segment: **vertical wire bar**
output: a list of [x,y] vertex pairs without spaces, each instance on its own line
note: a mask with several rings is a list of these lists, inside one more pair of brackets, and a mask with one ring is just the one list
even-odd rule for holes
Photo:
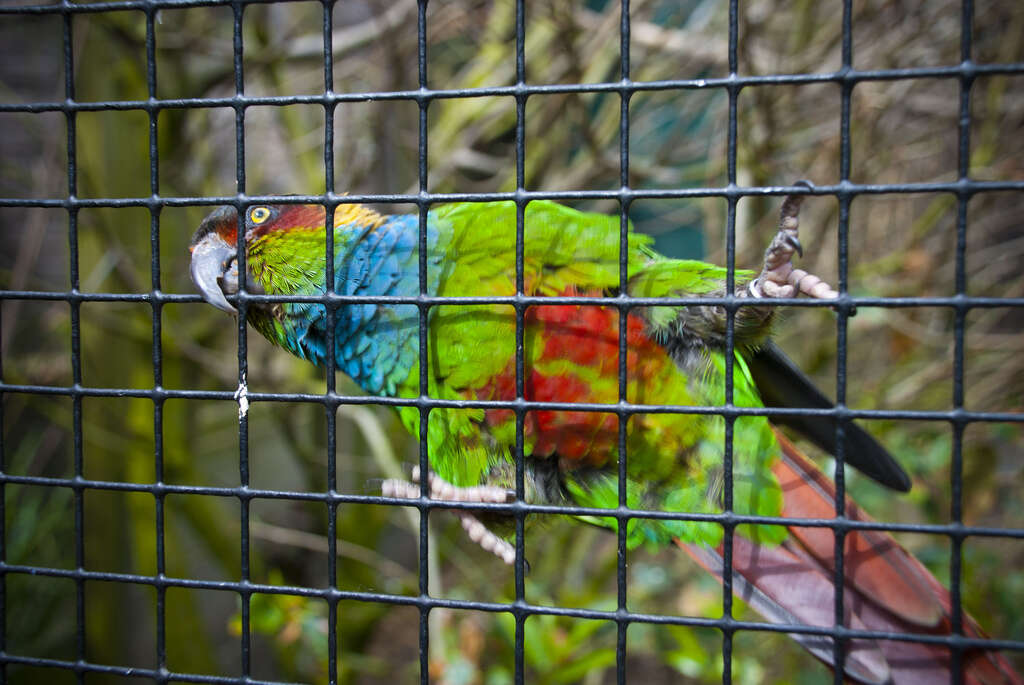
[[[727,516],[733,512],[733,441],[735,416],[730,412],[733,408],[733,369],[735,309],[734,305],[735,289],[735,228],[738,197],[736,193],[737,123],[737,107],[740,90],[737,86],[728,86],[727,182],[730,192],[727,197],[726,248],[726,337],[724,375],[725,390],[723,412],[724,430],[723,473],[724,477],[723,500],[723,511]],[[722,683],[726,685],[732,683],[733,617],[733,573],[732,566],[734,525],[730,522],[723,524],[722,582],[723,586],[723,606],[722,645],[723,663]],[[738,72],[738,0],[729,0],[729,31],[728,48],[729,78],[736,79]]]
[[[629,108],[632,92],[630,78],[630,0],[622,0],[620,22],[620,76],[622,88],[620,92],[620,190],[623,194],[620,205],[619,294],[625,305],[618,308],[619,333],[618,400],[620,404],[627,403],[628,369],[628,326],[631,310],[628,306],[629,296],[627,291],[629,276],[628,271],[629,249],[628,233],[629,225],[628,217],[631,201],[629,182]],[[629,518],[620,516],[617,520],[617,612],[620,618],[617,622],[616,663],[616,678],[619,685],[626,684],[626,659],[628,623],[627,546]],[[631,415],[620,410],[618,416],[618,506],[621,510],[628,506],[627,493],[628,461],[627,442],[628,421]]]
[[[238,301],[238,379],[240,388],[245,387],[247,382],[247,333],[246,322],[247,302],[244,289],[246,269],[245,223],[244,216],[249,206],[244,202],[246,184],[245,171],[245,104],[240,100],[244,97],[243,38],[242,34],[244,5],[243,0],[233,0],[233,50],[235,85],[236,178],[237,190],[240,200],[237,219],[237,262],[242,286]],[[248,424],[247,413],[239,411],[239,433],[240,571],[241,581],[238,589],[241,601],[240,640],[240,660],[242,678],[249,678],[251,668],[251,628],[250,603],[252,592],[248,588],[250,581],[250,537],[249,522],[250,500],[247,494],[250,479],[248,457]]]
[[[525,190],[525,123],[527,95],[524,91],[526,87],[525,58],[525,0],[515,0],[515,17],[516,107],[515,142],[516,185],[515,287],[517,299],[524,296],[525,211],[526,203],[520,196]],[[525,623],[529,614],[522,609],[525,604],[525,512],[515,511],[515,545],[516,553],[514,565],[515,598],[514,603],[515,632],[514,639],[514,683],[522,685],[525,678]],[[515,393],[517,403],[525,399],[525,363],[524,326],[525,308],[518,300],[515,306]],[[516,422],[515,435],[515,486],[517,503],[523,503],[525,495],[525,410],[517,407],[515,411]]]
[[[843,628],[845,620],[844,597],[845,560],[844,556],[846,528],[841,527],[845,520],[845,453],[844,446],[846,419],[843,413],[846,409],[847,339],[849,309],[839,306],[836,322],[837,337],[836,404],[836,444],[833,480],[835,484],[834,567],[833,571],[834,603],[834,625]],[[840,123],[840,160],[839,179],[841,187],[849,183],[851,160],[851,144],[850,133],[852,92],[855,82],[844,79],[840,85],[841,110]],[[837,235],[838,290],[842,296],[847,293],[849,225],[851,195],[843,190],[838,194],[839,208]],[[842,20],[841,53],[841,72],[847,74],[852,68],[852,0],[844,0]],[[846,641],[833,636],[834,685],[842,685],[845,681]]]
[[[146,23],[146,63],[148,96],[150,183],[151,200],[150,220],[152,334],[152,356],[154,391],[154,452],[155,546],[157,578],[162,582],[166,576],[165,541],[165,494],[161,487],[164,483],[163,426],[165,399],[160,392],[163,388],[162,345],[162,319],[160,241],[159,167],[158,122],[160,110],[155,106],[157,91],[155,20],[156,10],[148,6],[145,11]],[[156,668],[162,672],[167,669],[166,641],[166,586],[160,581],[156,586]]]
[[[6,464],[4,431],[5,425],[4,409],[6,400],[5,393],[0,389],[0,654],[7,655],[6,628],[7,613],[6,596],[7,564],[6,547]],[[7,659],[0,659],[0,685],[7,685]],[[0,340],[3,340],[3,314],[2,309],[4,301],[0,300]],[[0,347],[0,384],[4,384],[3,361],[3,351]]]
[[[970,171],[970,131],[971,89],[974,79],[972,58],[973,44],[973,0],[963,0],[961,19],[961,65],[965,70],[960,79],[958,138],[958,181],[968,186]],[[967,423],[956,419],[952,424],[953,438],[951,461],[951,518],[954,529],[961,529],[963,522],[963,438]],[[955,308],[953,376],[952,398],[954,413],[964,409],[964,363],[966,318],[969,308],[962,304]],[[951,634],[963,635],[963,616],[961,587],[962,579],[963,535],[955,534],[950,536],[951,547],[950,556]],[[955,297],[967,298],[966,248],[968,204],[971,196],[968,190],[957,194],[956,250],[955,255]],[[964,681],[962,649],[951,644],[951,683],[958,685]]]
[[[335,375],[336,371],[335,344],[337,310],[330,300],[335,293],[334,217],[337,205],[329,201],[325,206],[325,320],[327,333],[325,363],[326,392],[325,407],[327,438],[327,508],[328,512],[327,535],[327,567],[328,587],[332,594],[328,599],[328,682],[332,685],[338,682],[338,641],[337,628],[339,603],[333,593],[337,591],[337,519],[338,504],[334,498],[337,493],[337,412]],[[334,130],[336,103],[333,99],[334,89],[333,46],[333,12],[335,0],[323,0],[323,28],[325,116],[324,140],[325,194],[329,200],[333,200],[335,189]]]
[[[79,484],[83,475],[82,381],[80,321],[80,289],[78,231],[78,208],[75,202],[77,194],[76,110],[65,108],[67,145],[69,272],[70,290],[69,305],[70,311],[72,379],[73,383],[72,402],[74,497],[75,562],[78,572],[85,571],[84,510],[84,492]],[[73,17],[68,0],[64,0],[63,37],[66,103],[71,103],[75,99],[73,40]],[[79,661],[86,661],[86,603],[84,578],[78,576],[75,580],[76,590],[76,651]],[[77,671],[76,682],[85,683],[85,671]]]
[[[420,502],[419,557],[419,595],[420,625],[419,640],[420,680],[423,685],[429,685],[429,631],[430,601],[429,590],[429,518],[431,510],[426,504],[429,494],[428,480],[429,466],[428,439],[429,406],[423,403],[429,394],[429,365],[428,343],[429,305],[421,302],[418,307],[419,395],[419,458],[421,495]],[[428,89],[427,68],[427,37],[426,14],[428,0],[418,0],[417,27],[417,50],[419,97],[417,101],[419,109],[418,169],[419,173],[418,224],[419,236],[418,262],[420,298],[428,295],[428,282],[427,237],[429,202],[425,197],[428,192],[428,108],[431,100],[425,95]]]

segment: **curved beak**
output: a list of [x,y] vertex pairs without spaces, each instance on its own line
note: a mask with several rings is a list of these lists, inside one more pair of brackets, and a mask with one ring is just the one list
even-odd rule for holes
[[225,278],[230,278],[230,271],[237,255],[236,248],[230,245],[213,231],[193,246],[190,271],[192,280],[205,301],[222,310],[236,315],[238,310],[225,299],[224,284]]

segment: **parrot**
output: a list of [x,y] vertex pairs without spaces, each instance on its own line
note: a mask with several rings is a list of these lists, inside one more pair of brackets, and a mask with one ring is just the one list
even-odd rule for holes
[[[411,400],[395,407],[406,430],[419,437],[425,412],[429,473],[381,482],[384,496],[418,500],[422,489],[441,502],[566,505],[595,511],[574,515],[582,522],[617,531],[621,520],[600,510],[618,509],[623,488],[628,509],[689,514],[722,514],[819,519],[836,518],[836,485],[779,430],[792,428],[832,454],[839,449],[834,416],[757,414],[764,407],[834,407],[769,337],[778,316],[771,300],[804,295],[828,301],[840,296],[826,281],[793,265],[793,255],[803,256],[798,233],[802,191],[786,196],[760,272],[734,269],[734,316],[713,301],[727,295],[728,269],[701,261],[669,258],[653,250],[652,239],[615,216],[583,212],[549,200],[468,202],[432,205],[426,213],[386,215],[359,203],[304,204],[282,197],[278,203],[218,207],[201,222],[190,243],[190,274],[204,301],[234,316],[244,287],[246,322],[272,343],[315,365],[333,364],[369,395]],[[843,536],[843,625],[851,629],[927,636],[925,641],[860,638],[846,640],[842,663],[836,665],[833,638],[821,631],[788,633],[810,653],[855,683],[949,683],[955,663],[949,647],[926,639],[952,634],[954,618],[950,592],[886,531],[857,527]],[[740,523],[731,536],[731,570],[725,571],[725,528],[716,520],[635,517],[625,519],[626,547],[679,548],[720,581],[729,573],[735,594],[771,623],[829,629],[835,625],[835,532],[826,527]],[[910,478],[892,455],[855,422],[845,422],[841,447],[846,462],[895,492],[910,490]],[[516,559],[510,515],[461,505],[452,509],[470,538],[510,565]],[[965,684],[1024,683],[1005,657],[993,650],[970,648],[959,659]],[[725,500],[727,420],[707,407],[724,407],[728,398],[735,407],[754,410],[732,419],[731,503]],[[327,209],[333,223],[331,292],[351,299],[327,304]],[[985,636],[976,621],[964,613],[961,633],[971,639]],[[847,497],[843,514],[851,521],[872,521]],[[444,401],[424,412],[412,401],[422,396]],[[531,403],[517,427],[515,400]],[[522,460],[523,488],[517,495],[517,454]],[[639,305],[619,306],[622,297],[644,298]],[[432,297],[421,319],[420,296]],[[624,444],[620,444],[620,420],[626,421]],[[517,315],[516,296],[528,298]],[[421,320],[427,349],[421,354]],[[627,483],[620,488],[620,459]]]

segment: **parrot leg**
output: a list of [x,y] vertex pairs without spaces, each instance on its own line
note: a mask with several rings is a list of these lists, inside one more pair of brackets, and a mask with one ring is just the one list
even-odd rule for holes
[[[799,210],[803,200],[803,195],[791,195],[786,197],[781,208],[779,230],[766,251],[763,268],[759,276],[748,285],[747,292],[753,298],[783,298],[796,297],[801,293],[817,299],[838,299],[839,293],[822,279],[801,269],[794,268],[791,259],[794,252],[802,256],[802,247],[798,238]],[[801,181],[796,184],[812,187],[809,182]]]
[[[459,487],[447,482],[432,472],[428,474],[429,498],[448,502],[507,503],[515,501],[515,492],[503,488],[491,486]],[[515,549],[510,543],[493,533],[475,516],[469,511],[460,509],[454,511],[471,540],[498,557],[507,564],[512,565],[515,560]],[[420,470],[418,466],[413,468],[411,481],[388,479],[382,482],[382,494],[387,497],[406,499],[416,499],[420,497]]]
[[[779,298],[794,298],[802,294],[818,299],[835,300],[840,294],[820,277],[794,267],[792,260],[794,254],[802,255],[802,247],[798,238],[799,210],[803,200],[803,195],[788,195],[781,206],[779,228],[765,253],[762,269],[756,278],[748,283],[737,283],[735,295],[741,298],[748,298],[757,302],[757,306],[745,306],[738,309],[734,317],[734,344],[752,353],[762,345],[768,337],[777,307],[760,305]],[[665,333],[666,344],[672,352],[673,359],[684,369],[700,369],[705,362],[705,351],[708,347],[724,349],[728,330],[728,313],[722,306],[693,306],[680,308],[678,318]],[[801,181],[794,185],[813,188],[809,182]]]

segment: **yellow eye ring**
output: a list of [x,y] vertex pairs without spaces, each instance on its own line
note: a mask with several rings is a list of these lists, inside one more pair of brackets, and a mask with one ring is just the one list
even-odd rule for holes
[[260,224],[266,221],[270,217],[271,213],[269,208],[262,206],[251,208],[249,216],[253,224]]

